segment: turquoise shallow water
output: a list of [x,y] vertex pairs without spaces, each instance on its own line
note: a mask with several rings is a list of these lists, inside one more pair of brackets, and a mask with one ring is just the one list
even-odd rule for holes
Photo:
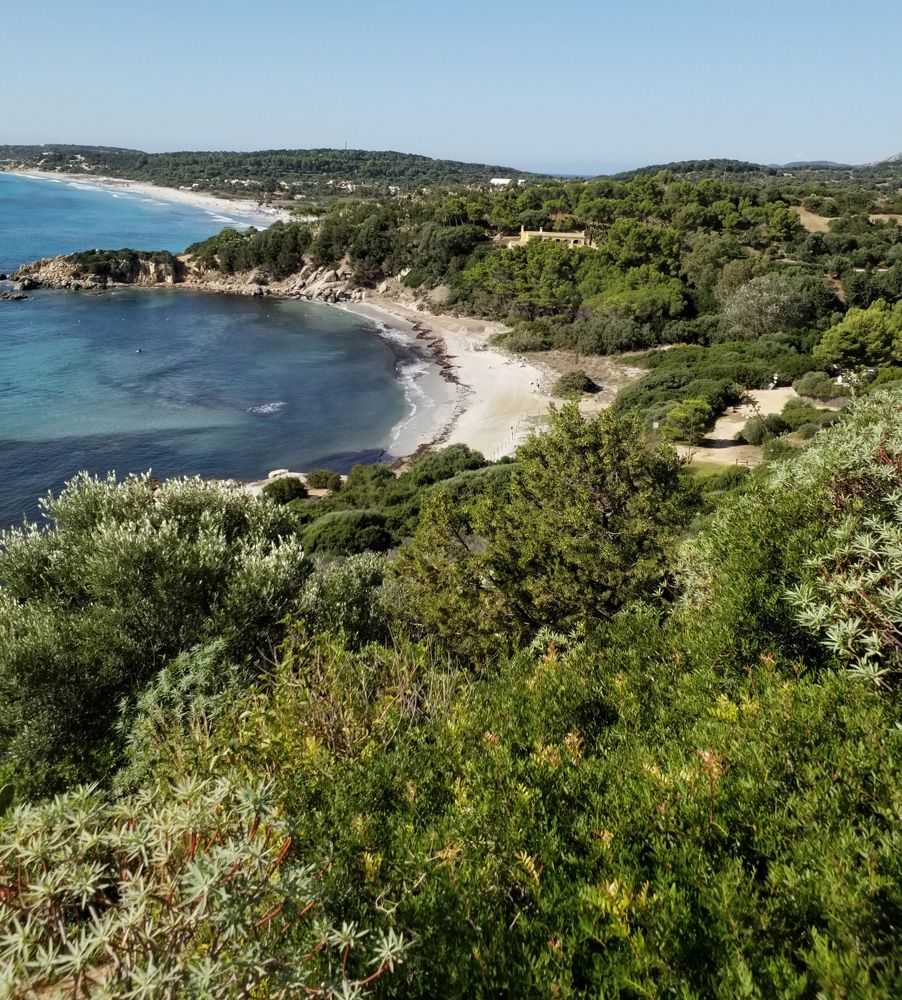
[[[101,294],[39,292],[26,302],[0,302],[0,524],[9,524],[35,512],[35,498],[61,486],[77,470],[124,473],[151,470],[159,477],[186,474],[253,479],[276,467],[309,468],[322,463],[345,469],[356,460],[377,460],[391,445],[394,429],[410,415],[411,406],[399,376],[417,364],[399,345],[376,336],[366,320],[329,306],[176,291],[134,289]],[[4,271],[26,260],[82,246],[104,245],[175,249],[218,230],[223,223],[184,206],[167,205],[167,220],[161,220],[154,206],[137,201],[125,209],[107,193],[69,189],[61,203],[52,184],[0,176],[0,263]],[[72,242],[84,231],[96,238]]]
[[114,192],[83,182],[46,178],[34,179],[0,172],[0,272],[7,273],[24,263],[35,259],[94,247],[179,250],[230,225],[242,230],[256,220],[236,212],[227,215],[123,190]]

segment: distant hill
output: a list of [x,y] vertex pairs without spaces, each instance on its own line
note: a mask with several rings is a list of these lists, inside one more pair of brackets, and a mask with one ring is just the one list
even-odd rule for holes
[[813,160],[809,161],[793,161],[782,165],[784,168],[803,169],[854,169],[853,165],[827,160]]
[[240,151],[186,151],[155,153],[109,147],[60,145],[0,146],[0,163],[51,170],[99,175],[104,174],[167,186],[193,186],[203,190],[235,194],[246,190],[256,196],[296,197],[377,193],[391,189],[412,190],[424,187],[487,183],[497,177],[516,179],[539,176],[505,166],[467,163],[393,151],[344,150],[332,149]]
[[666,170],[673,174],[710,176],[719,174],[736,175],[761,174],[777,174],[778,167],[725,158],[711,158],[695,160],[677,161],[671,163],[651,165],[613,175],[619,179],[626,179],[641,175],[658,173]]

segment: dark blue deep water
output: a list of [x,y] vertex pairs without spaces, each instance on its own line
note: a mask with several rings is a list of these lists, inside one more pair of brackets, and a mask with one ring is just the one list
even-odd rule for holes
[[[357,459],[375,459],[391,446],[395,430],[411,413],[399,372],[398,348],[375,334],[372,323],[330,306],[175,291],[131,289],[104,293],[36,292],[25,302],[0,302],[0,526],[35,513],[35,499],[83,468],[95,473],[152,471],[159,477],[186,474],[254,480],[276,467],[303,469],[323,464],[346,468]],[[37,257],[93,246],[177,249],[219,230],[226,222],[203,211],[175,204],[163,204],[0,174],[0,271]]]

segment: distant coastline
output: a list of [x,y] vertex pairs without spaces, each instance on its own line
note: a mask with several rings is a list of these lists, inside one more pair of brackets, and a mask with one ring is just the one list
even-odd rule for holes
[[264,207],[251,199],[237,198],[228,198],[197,191],[160,186],[145,182],[107,176],[66,172],[44,171],[37,169],[8,169],[3,172],[22,177],[40,180],[67,182],[80,184],[114,192],[125,191],[131,194],[179,203],[223,215],[239,215],[247,222],[251,222],[259,228],[264,228],[277,221],[289,221],[290,213],[284,210]]

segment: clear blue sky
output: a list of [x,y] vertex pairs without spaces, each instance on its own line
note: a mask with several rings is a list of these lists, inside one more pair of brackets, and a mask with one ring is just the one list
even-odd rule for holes
[[118,145],[148,149],[243,149],[328,146],[391,149],[537,169],[578,172],[696,157],[723,156],[769,162],[817,158],[863,163],[902,151],[902,0],[755,0],[569,0],[337,0],[315,4],[305,0],[159,0],[143,3],[46,1],[5,13],[0,61],[1,143],[63,142]]

